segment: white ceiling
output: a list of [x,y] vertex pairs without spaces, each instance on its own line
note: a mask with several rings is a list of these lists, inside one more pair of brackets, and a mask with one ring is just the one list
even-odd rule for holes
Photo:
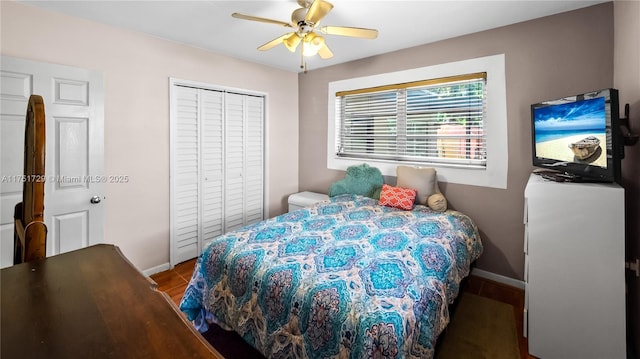
[[[300,71],[300,55],[291,53],[282,44],[266,52],[258,51],[257,47],[292,30],[278,25],[235,19],[230,16],[234,12],[288,22],[292,11],[299,7],[295,0],[263,1],[86,1],[37,1],[23,0],[21,2],[63,13],[148,34],[234,57],[294,72]],[[378,39],[370,40],[331,35],[325,35],[327,44],[334,53],[334,58],[323,60],[317,56],[307,59],[308,69],[318,68],[472,33],[576,9],[608,1],[602,0],[527,1],[521,0],[493,1],[444,1],[426,0],[420,1],[332,0],[334,9],[323,19],[322,25],[361,27],[379,29]]]

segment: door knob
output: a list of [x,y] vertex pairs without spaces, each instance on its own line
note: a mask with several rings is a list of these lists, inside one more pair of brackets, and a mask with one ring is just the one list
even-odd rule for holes
[[96,196],[98,195],[94,196],[90,199],[91,204],[92,203],[93,204],[97,204],[101,202],[101,200],[100,196]]

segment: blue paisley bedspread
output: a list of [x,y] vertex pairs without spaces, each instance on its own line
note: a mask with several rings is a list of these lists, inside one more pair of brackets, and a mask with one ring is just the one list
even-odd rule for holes
[[207,322],[215,322],[224,329],[235,331],[268,358],[432,358],[437,338],[449,322],[448,306],[458,294],[460,281],[469,273],[470,263],[481,255],[482,246],[476,225],[464,214],[450,210],[443,213],[434,212],[425,206],[417,205],[411,212],[377,205],[377,201],[356,195],[343,195],[315,205],[278,216],[228,233],[213,240],[198,259],[191,279],[180,305],[181,309],[202,333],[208,329]]

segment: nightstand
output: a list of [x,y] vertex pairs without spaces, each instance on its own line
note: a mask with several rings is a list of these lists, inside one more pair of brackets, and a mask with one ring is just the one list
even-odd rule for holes
[[314,192],[305,191],[290,195],[288,198],[288,212],[291,212],[295,210],[310,206],[318,202],[330,199],[328,195]]

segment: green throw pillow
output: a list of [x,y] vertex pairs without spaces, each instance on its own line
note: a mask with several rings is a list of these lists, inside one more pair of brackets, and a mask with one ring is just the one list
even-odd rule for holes
[[378,168],[369,166],[368,164],[361,164],[363,165],[352,166],[348,167],[344,179],[332,183],[329,189],[329,196],[332,197],[345,194],[357,194],[375,199],[379,199],[380,193],[384,180],[383,176]]

